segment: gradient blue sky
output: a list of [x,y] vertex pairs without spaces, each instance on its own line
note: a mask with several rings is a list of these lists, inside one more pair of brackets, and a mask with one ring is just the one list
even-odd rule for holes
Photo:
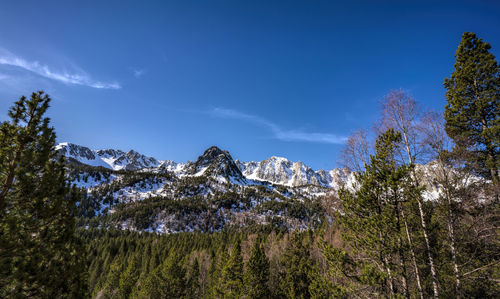
[[342,141],[353,130],[361,127],[370,128],[377,118],[378,102],[392,89],[406,89],[427,108],[443,111],[445,103],[443,81],[453,70],[454,54],[463,31],[471,31],[492,44],[492,52],[498,57],[500,46],[500,1],[156,1],[54,1],[0,1],[0,120],[5,120],[8,107],[21,95],[28,95],[34,90],[45,90],[53,99],[50,115],[60,141],[67,141],[95,148],[133,149],[160,159],[172,159],[179,162],[193,160],[209,146],[216,145],[231,152],[234,158],[242,160],[261,160],[274,155],[302,161],[316,169],[329,169],[335,167]]

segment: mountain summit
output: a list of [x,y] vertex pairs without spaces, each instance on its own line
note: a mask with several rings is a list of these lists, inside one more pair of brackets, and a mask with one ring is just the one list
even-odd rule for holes
[[233,179],[242,183],[245,179],[242,173],[231,156],[228,151],[224,151],[215,146],[212,146],[205,151],[195,162],[187,167],[187,173],[193,175],[199,175],[204,174],[218,177],[221,176],[229,180]]
[[66,142],[59,144],[55,147],[56,151],[67,157],[70,162],[84,164],[92,166],[98,166],[108,168],[114,170],[137,170],[145,168],[151,168],[159,166],[160,162],[154,158],[143,155],[133,150],[126,152],[119,150],[111,149],[97,150],[92,150],[87,147]]
[[180,163],[169,160],[161,160],[141,154],[133,150],[126,152],[114,149],[92,150],[87,147],[65,142],[56,146],[56,150],[61,154],[67,157],[70,162],[103,167],[114,170],[135,170],[148,169],[158,172],[172,172],[179,176],[199,176],[204,175],[222,178],[234,182],[245,183],[249,180],[263,181],[293,187],[310,185],[331,188],[337,188],[344,183],[352,181],[352,173],[345,169],[321,170],[314,170],[300,161],[294,162],[282,157],[273,156],[265,160],[244,162],[238,160],[234,160],[228,151],[222,150],[216,146],[211,146],[194,162]]

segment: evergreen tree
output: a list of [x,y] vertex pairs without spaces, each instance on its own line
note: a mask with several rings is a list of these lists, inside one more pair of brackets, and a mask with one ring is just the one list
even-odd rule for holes
[[341,293],[340,288],[331,281],[328,276],[321,272],[319,265],[315,264],[312,268],[309,274],[310,278],[310,284],[308,289],[310,294],[311,298],[315,299],[334,298],[344,298],[343,294]]
[[141,281],[139,290],[133,293],[132,298],[185,298],[186,294],[186,289],[185,270],[182,266],[182,259],[180,253],[176,251],[171,251],[168,257],[164,262],[145,278]]
[[339,193],[342,203],[342,214],[338,214],[338,219],[343,229],[342,237],[350,251],[328,247],[325,257],[333,269],[334,276],[339,276],[344,285],[342,289],[336,291],[342,293],[355,292],[362,287],[366,296],[372,297],[389,296],[409,296],[406,266],[406,247],[401,236],[403,231],[400,217],[403,206],[402,199],[406,197],[400,192],[419,192],[412,187],[410,180],[409,168],[405,166],[399,166],[395,163],[394,154],[395,147],[401,139],[401,134],[390,129],[378,137],[376,145],[376,154],[370,158],[370,164],[366,165],[366,170],[356,175],[360,186],[354,193],[343,188]]
[[310,281],[311,283],[310,274],[312,265],[309,253],[309,248],[304,245],[302,237],[299,233],[293,232],[291,236],[286,248],[282,256],[282,263],[284,267],[284,273],[282,273],[281,292],[287,298],[310,298],[309,289]]
[[163,280],[161,277],[160,268],[158,267],[153,271],[151,272],[140,281],[139,288],[133,292],[131,298],[164,298],[162,293],[163,289]]
[[209,294],[210,298],[219,298],[223,296],[224,292],[222,283],[222,271],[226,264],[229,259],[228,249],[224,243],[218,249],[216,255],[213,250],[211,256],[211,260],[209,270]]
[[243,285],[243,262],[241,254],[241,242],[238,238],[237,240],[233,245],[229,258],[224,266],[222,270],[221,279],[219,284],[224,298],[240,298]]
[[467,164],[478,173],[498,182],[498,170],[500,166],[500,112],[499,108],[500,96],[500,70],[494,55],[488,51],[492,48],[490,44],[477,37],[474,33],[465,32],[455,54],[456,60],[455,69],[450,78],[446,78],[444,84],[447,90],[446,95],[448,103],[445,108],[446,131],[458,147],[468,152]]
[[124,272],[120,276],[119,283],[118,288],[119,286],[119,297],[125,299],[129,297],[139,277],[137,261],[135,257],[132,257],[128,264],[128,265]]
[[22,96],[8,112],[11,120],[0,125],[0,297],[41,297],[45,298],[84,297],[86,293],[87,279],[84,248],[74,234],[75,228],[74,216],[76,203],[79,199],[79,191],[70,187],[65,174],[63,160],[58,160],[55,150],[55,134],[48,118],[44,116],[49,106],[50,98],[41,91],[32,94],[30,100]]
[[192,264],[187,283],[187,290],[188,298],[199,298],[201,294],[200,289],[200,266],[197,258],[195,258],[193,264]]
[[186,272],[183,266],[182,259],[180,252],[172,251],[169,255],[167,259],[163,264],[161,268],[161,277],[163,281],[161,288],[163,294],[162,298],[183,298],[186,293],[186,283],[185,276]]
[[107,274],[107,278],[101,291],[101,294],[105,295],[106,297],[111,298],[115,297],[118,293],[119,283],[123,268],[123,264],[121,260],[117,257],[116,257],[111,264],[109,270]]
[[250,257],[246,265],[246,271],[244,275],[244,281],[245,295],[248,298],[269,298],[270,294],[268,285],[269,275],[269,262],[266,256],[263,248],[257,239],[254,244],[251,252]]

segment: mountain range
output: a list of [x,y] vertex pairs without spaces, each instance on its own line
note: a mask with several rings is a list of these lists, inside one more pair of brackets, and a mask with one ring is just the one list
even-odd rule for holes
[[[237,160],[233,160],[229,152],[221,150],[215,146],[209,148],[194,162],[180,163],[169,160],[161,160],[141,154],[133,150],[126,152],[114,149],[92,150],[87,147],[65,142],[57,145],[56,150],[73,162],[99,167],[103,167],[113,170],[131,170],[170,171],[178,175],[200,175],[206,171],[216,175],[227,174],[227,176],[238,180],[247,179],[267,182],[294,187],[308,185],[315,185],[323,187],[337,188],[342,184],[348,181],[351,174],[347,169],[320,170],[316,171],[299,161],[293,162],[285,158],[273,156],[265,160],[244,162]],[[212,162],[215,162],[224,169],[216,169],[210,167]]]
[[[127,152],[115,149],[93,150],[87,147],[64,142],[56,146],[57,153],[66,157],[69,180],[82,191],[82,199],[78,204],[79,225],[84,226],[153,231],[160,233],[172,233],[186,231],[210,232],[233,227],[242,227],[258,229],[268,228],[282,230],[306,229],[316,227],[326,220],[330,222],[339,203],[336,192],[343,186],[351,190],[356,188],[355,174],[347,169],[314,170],[301,162],[293,162],[285,158],[274,156],[262,161],[245,162],[233,159],[230,153],[213,146],[207,149],[193,162],[180,163],[170,160],[161,160],[141,154],[133,150]],[[431,163],[426,165],[417,165],[418,177],[426,187],[423,196],[431,200],[440,194],[433,182]]]

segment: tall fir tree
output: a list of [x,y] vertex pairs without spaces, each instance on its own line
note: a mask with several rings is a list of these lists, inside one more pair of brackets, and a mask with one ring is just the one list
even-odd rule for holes
[[208,292],[210,298],[218,298],[222,297],[223,293],[222,278],[222,271],[229,258],[228,250],[227,249],[226,244],[222,244],[222,246],[218,247],[216,254],[214,251],[211,252],[210,265],[208,272],[209,276],[209,288]]
[[180,252],[176,251],[172,251],[161,267],[161,274],[163,281],[162,288],[163,298],[184,298],[186,293],[186,272],[183,266],[183,258]]
[[410,182],[410,170],[406,165],[398,166],[394,159],[396,145],[401,139],[401,134],[390,129],[378,137],[376,144],[376,154],[370,158],[370,164],[366,165],[365,171],[356,175],[359,186],[354,193],[346,189],[339,190],[339,196],[342,202],[342,213],[338,213],[338,220],[343,230],[342,237],[347,249],[331,248],[326,248],[325,257],[331,268],[330,273],[344,285],[334,292],[346,294],[363,289],[363,296],[374,297],[394,297],[400,296],[409,297],[409,281],[406,267],[407,261],[407,247],[404,243],[402,222],[400,217],[403,208],[403,199],[407,197],[401,192],[418,192]]
[[198,260],[198,258],[195,258],[190,270],[188,278],[186,285],[187,285],[187,297],[190,298],[199,298],[201,294],[200,281],[200,266]]
[[223,298],[240,298],[243,287],[243,262],[241,252],[241,242],[238,238],[233,245],[229,258],[223,268],[219,285],[223,294]]
[[246,265],[246,270],[244,276],[244,280],[245,296],[248,298],[269,298],[270,294],[268,285],[269,277],[269,262],[262,247],[261,242],[257,239],[254,243],[249,259]]
[[133,256],[129,259],[127,267],[124,272],[121,273],[118,285],[118,297],[125,299],[129,298],[136,283],[139,277],[137,258]]
[[282,263],[284,272],[281,274],[282,278],[280,289],[283,296],[287,298],[310,298],[309,287],[311,282],[310,271],[311,273],[312,262],[310,256],[309,247],[304,244],[301,234],[294,232],[291,235],[285,251],[282,256]]
[[50,119],[45,116],[50,100],[49,96],[40,91],[32,94],[30,100],[23,96],[9,111],[10,121],[0,124],[0,297],[78,298],[86,296],[87,278],[84,247],[75,236],[75,222],[74,217],[76,203],[80,196],[76,189],[70,187],[66,177],[63,159],[59,160],[54,149],[55,141],[54,129],[50,127]]
[[500,112],[499,108],[500,98],[500,70],[494,55],[489,52],[491,45],[470,32],[465,32],[455,54],[456,60],[455,69],[450,78],[446,78],[444,84],[447,90],[446,94],[447,102],[444,115],[446,122],[446,132],[460,149],[469,153],[466,162],[471,169],[484,176],[498,182],[498,171],[500,167]]
[[164,262],[142,280],[138,289],[134,292],[132,294],[131,298],[186,298],[186,283],[185,270],[182,264],[182,257],[179,251],[172,250],[167,258]]

